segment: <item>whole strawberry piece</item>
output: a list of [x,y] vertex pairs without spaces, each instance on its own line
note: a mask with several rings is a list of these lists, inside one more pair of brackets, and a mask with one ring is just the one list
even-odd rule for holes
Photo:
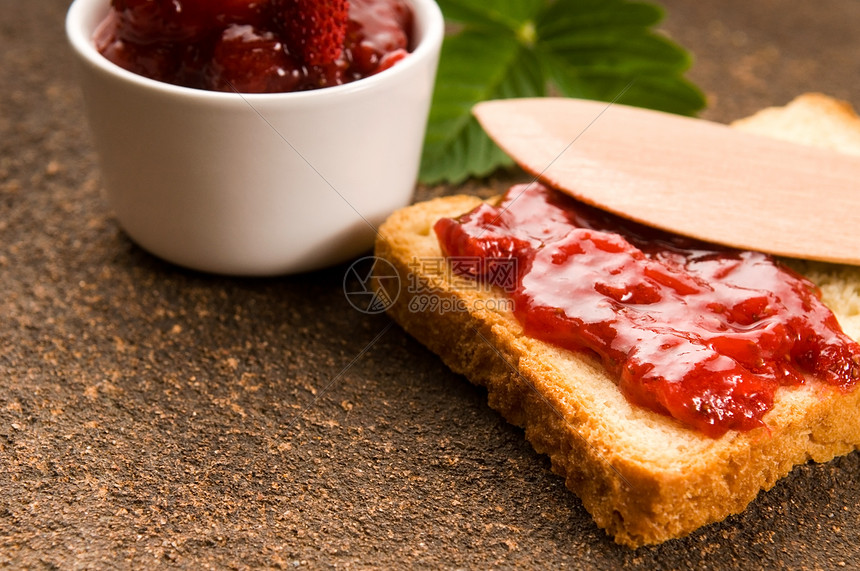
[[119,31],[120,39],[140,45],[149,45],[176,42],[195,41],[207,33],[207,22],[190,6],[185,5],[183,0],[112,0],[112,6],[120,16],[121,24]]
[[215,45],[208,73],[208,88],[220,91],[236,91],[244,93],[260,93],[293,91],[298,87],[301,76],[299,70],[300,64],[295,63],[275,34],[246,25],[233,24],[227,27]]
[[336,62],[341,56],[343,49],[349,15],[349,0],[277,0],[276,4],[280,7],[278,13],[281,20],[290,52],[309,66],[325,66]]
[[359,77],[365,77],[386,69],[404,57],[409,47],[409,37],[412,32],[413,22],[412,12],[407,4],[402,0],[390,0],[386,2],[380,2],[376,0],[350,0],[350,16],[345,43],[348,59],[351,63],[350,72]]
[[115,12],[111,12],[95,31],[93,39],[96,47],[102,55],[115,64],[134,73],[162,81],[173,83],[176,70],[176,50],[171,44],[157,44],[142,45],[123,40],[119,35],[120,25],[120,15]]
[[214,26],[225,27],[230,24],[243,24],[261,27],[265,26],[269,8],[269,0],[182,0],[183,8],[207,18]]

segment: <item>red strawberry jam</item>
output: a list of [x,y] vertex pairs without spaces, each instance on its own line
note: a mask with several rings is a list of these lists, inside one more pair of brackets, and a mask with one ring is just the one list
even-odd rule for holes
[[107,59],[128,70],[153,79],[187,87],[219,91],[254,93],[301,91],[348,83],[383,71],[407,55],[411,47],[413,12],[404,0],[111,0],[111,11],[95,32],[94,41],[97,48]]
[[860,346],[843,333],[814,284],[762,253],[726,249],[650,229],[584,205],[538,184],[514,186],[498,206],[483,205],[458,219],[444,218],[434,227],[446,256],[517,259],[518,276],[513,298],[516,316],[528,335],[568,349],[595,353],[615,378],[626,397],[634,403],[670,416],[715,438],[732,429],[744,431],[763,426],[763,415],[773,407],[775,391],[781,386],[798,385],[812,377],[843,391],[854,387],[860,377]]

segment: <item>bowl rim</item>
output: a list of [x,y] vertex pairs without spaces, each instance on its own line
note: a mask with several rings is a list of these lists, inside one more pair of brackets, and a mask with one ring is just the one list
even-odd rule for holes
[[92,40],[92,34],[108,12],[110,0],[74,0],[67,11],[65,29],[68,41],[82,59],[105,74],[150,90],[173,96],[212,101],[235,102],[307,102],[311,100],[318,102],[382,86],[407,73],[411,69],[435,58],[441,46],[445,31],[444,18],[436,0],[405,0],[413,8],[420,41],[408,56],[395,65],[374,75],[345,84],[298,92],[257,93],[221,92],[175,85],[146,77],[125,69],[113,63],[98,52]]

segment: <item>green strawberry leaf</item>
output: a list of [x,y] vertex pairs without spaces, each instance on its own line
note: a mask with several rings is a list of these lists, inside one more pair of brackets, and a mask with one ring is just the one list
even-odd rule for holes
[[422,179],[426,181],[461,181],[471,176],[486,176],[501,166],[513,163],[485,134],[471,113],[472,104],[483,100],[524,96],[544,96],[545,82],[540,63],[535,60],[535,53],[525,50],[512,34],[498,34],[483,30],[471,29],[446,39],[441,56],[449,62],[439,72],[422,159]]
[[470,177],[483,177],[513,162],[486,135],[471,114],[471,108],[478,102],[491,99],[544,96],[549,92],[570,97],[610,101],[690,115],[704,108],[704,97],[699,89],[682,76],[691,64],[691,57],[679,46],[650,29],[663,18],[663,10],[649,4],[624,0],[502,0],[489,3],[484,0],[439,0],[440,7],[455,31],[446,37],[442,52],[422,160],[420,180],[428,184],[447,182],[456,184]]

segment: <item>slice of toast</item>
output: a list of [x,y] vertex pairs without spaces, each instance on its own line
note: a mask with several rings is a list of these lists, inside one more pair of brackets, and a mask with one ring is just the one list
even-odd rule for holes
[[[481,200],[470,196],[452,196],[414,205],[392,215],[381,228],[375,254],[394,265],[403,283],[400,294],[388,313],[408,332],[440,356],[451,369],[488,390],[489,404],[512,423],[522,427],[536,451],[549,455],[555,472],[565,477],[568,488],[575,492],[598,524],[619,543],[634,547],[680,537],[702,526],[743,510],[762,488],[766,490],[798,464],[810,460],[825,461],[860,447],[860,389],[845,393],[814,383],[779,390],[774,408],[764,417],[767,427],[747,432],[731,431],[715,440],[666,416],[630,404],[597,359],[583,353],[567,351],[524,335],[503,291],[470,283],[456,277],[445,263],[432,226],[439,218],[459,216],[475,207]],[[860,333],[860,269],[819,264],[799,266],[821,285],[826,299],[848,334],[856,339]],[[777,135],[781,129],[807,130],[800,140],[839,140],[823,130],[840,128],[851,121],[820,122],[816,118],[832,101],[819,95],[798,99],[786,108],[746,120],[743,127]],[[806,126],[779,119],[799,110]],[[860,122],[845,132],[860,139]]]

